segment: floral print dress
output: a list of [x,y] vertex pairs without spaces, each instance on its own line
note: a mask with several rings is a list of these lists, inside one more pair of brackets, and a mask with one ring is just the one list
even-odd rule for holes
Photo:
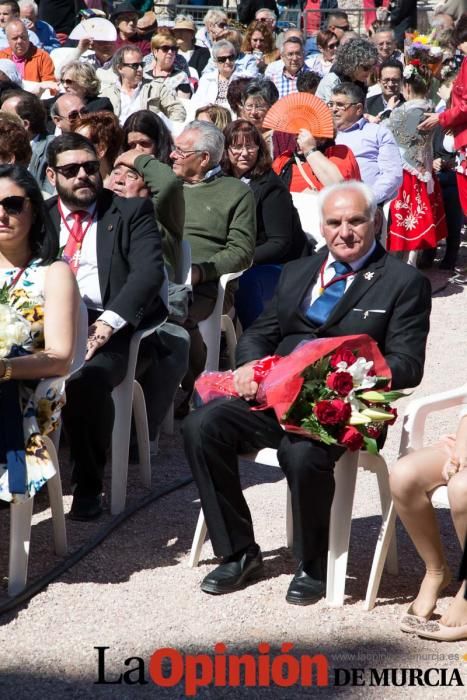
[[[47,382],[47,387],[43,390],[37,380],[18,381],[18,395],[22,417],[23,427],[26,470],[26,488],[24,493],[11,493],[9,486],[9,476],[6,463],[0,460],[0,499],[9,502],[20,502],[34,495],[55,473],[55,468],[45,446],[42,436],[51,432],[57,427],[64,394],[64,379],[58,378]],[[22,350],[32,353],[42,350],[44,346],[44,297],[45,277],[49,266],[41,266],[39,260],[35,260],[21,273],[20,268],[0,269],[0,292],[2,300],[7,296],[7,303],[18,311],[29,325],[27,340],[21,346]]]

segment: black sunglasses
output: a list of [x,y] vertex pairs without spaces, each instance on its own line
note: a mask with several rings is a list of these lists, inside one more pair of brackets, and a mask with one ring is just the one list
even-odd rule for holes
[[160,48],[158,49],[165,53],[172,52],[176,53],[178,52],[178,48],[177,46],[169,45],[163,45],[157,48]]
[[128,67],[136,71],[139,67],[143,68],[144,64],[143,62],[137,62],[133,63],[123,63],[120,65],[127,67]]
[[228,61],[234,62],[236,60],[236,56],[234,55],[230,55],[228,56],[221,56],[217,57],[216,61],[219,63],[224,63]]
[[0,204],[5,212],[9,216],[17,216],[23,212],[25,202],[30,198],[23,196],[9,196],[0,201]]
[[72,163],[67,165],[59,166],[55,166],[54,170],[65,177],[67,179],[69,179],[77,176],[82,167],[87,175],[91,175],[96,174],[99,170],[100,165],[99,161],[88,161],[80,163]]

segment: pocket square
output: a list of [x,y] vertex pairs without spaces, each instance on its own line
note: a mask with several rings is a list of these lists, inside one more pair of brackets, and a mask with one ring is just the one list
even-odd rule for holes
[[367,318],[371,314],[382,314],[386,313],[386,310],[382,309],[364,309],[355,307],[351,310],[362,313],[363,317],[363,318]]

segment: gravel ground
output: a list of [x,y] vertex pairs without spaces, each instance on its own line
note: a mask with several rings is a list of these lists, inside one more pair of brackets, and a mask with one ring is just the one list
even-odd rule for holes
[[[199,582],[215,562],[209,542],[203,548],[200,566],[194,570],[187,567],[187,558],[199,510],[195,485],[189,484],[153,502],[122,523],[104,542],[21,607],[0,615],[0,698],[9,698],[184,698],[186,689],[182,681],[172,688],[157,687],[149,676],[149,660],[155,650],[169,646],[187,654],[214,654],[214,645],[222,641],[233,654],[253,652],[258,660],[258,643],[269,643],[273,659],[284,641],[292,643],[294,658],[321,653],[327,656],[330,668],[363,669],[364,684],[335,686],[331,669],[329,687],[304,688],[299,681],[291,687],[215,687],[211,684],[198,690],[197,698],[271,698],[330,697],[337,693],[353,697],[406,697],[450,698],[465,697],[465,691],[456,685],[456,676],[446,687],[397,687],[391,683],[382,690],[371,686],[370,669],[396,668],[445,669],[447,684],[454,673],[467,684],[467,643],[434,643],[400,633],[397,622],[413,597],[422,574],[421,562],[402,528],[398,526],[400,572],[397,578],[384,573],[376,606],[369,614],[363,610],[363,601],[380,520],[376,479],[361,469],[358,475],[347,577],[345,606],[331,609],[324,602],[305,608],[288,605],[283,598],[296,565],[285,545],[285,485],[280,470],[243,463],[244,483],[256,526],[256,534],[265,556],[267,578],[238,593],[221,597],[208,596],[199,590]],[[429,271],[435,293],[425,377],[413,396],[426,395],[467,382],[464,344],[457,341],[465,318],[467,278]],[[52,553],[51,519],[45,492],[36,498],[32,537],[29,582],[39,579],[60,561]],[[158,491],[188,477],[177,425],[175,437],[162,437],[160,454],[153,462],[153,486]],[[68,523],[70,552],[74,552],[101,532],[113,520],[108,513],[97,524]],[[439,511],[442,534],[454,572],[458,567],[460,553],[447,509]],[[428,423],[429,440],[455,427],[455,412],[447,411]],[[0,510],[0,539],[5,545],[0,553],[0,571],[7,574],[9,511]],[[136,469],[130,470],[128,502],[130,506],[148,494],[139,484]],[[397,424],[390,432],[384,454],[390,464],[396,458],[401,428]],[[68,454],[64,449],[61,455],[66,507],[70,507]],[[98,685],[98,647],[105,647],[105,683]],[[457,584],[452,584],[438,606],[440,611],[446,608]],[[121,674],[138,667],[142,668],[124,677],[131,683],[115,683]],[[8,601],[4,578],[0,606]],[[141,657],[145,664],[134,659],[125,665],[127,657]],[[441,678],[433,672],[431,682],[436,685]],[[463,248],[463,262],[467,265],[467,250]],[[394,680],[402,684],[402,670]]]

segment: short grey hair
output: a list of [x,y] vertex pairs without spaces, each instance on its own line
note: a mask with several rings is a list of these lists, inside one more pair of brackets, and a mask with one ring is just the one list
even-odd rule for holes
[[282,56],[285,52],[285,48],[286,44],[291,44],[300,47],[300,48],[303,54],[304,52],[304,43],[302,42],[298,36],[290,36],[284,40],[281,46],[280,51],[280,52]]
[[344,95],[349,98],[352,102],[364,104],[365,102],[365,95],[363,91],[359,86],[354,83],[350,82],[342,82],[334,87],[331,92],[331,96],[338,95]]
[[141,56],[141,61],[143,56],[140,48],[136,45],[127,44],[122,46],[117,50],[113,56],[112,61],[112,69],[117,76],[120,77],[120,74],[118,73],[118,69],[124,62],[124,55],[127,51],[131,51],[137,53]]
[[362,182],[355,180],[350,180],[324,187],[318,194],[317,199],[318,208],[321,224],[323,220],[323,211],[326,200],[332,195],[338,192],[342,192],[350,190],[356,191],[362,195],[366,201],[370,218],[373,219],[376,212],[378,203],[375,195],[372,189],[367,185]]
[[255,17],[256,18],[259,13],[267,13],[271,19],[277,19],[275,12],[269,8],[258,8],[260,9],[256,10]]
[[378,52],[376,47],[373,43],[366,39],[360,38],[355,38],[348,41],[337,49],[334,64],[336,69],[348,77],[353,78],[356,70],[359,66],[371,64],[376,65],[378,58]]
[[20,8],[20,10],[23,8],[32,7],[32,8],[37,18],[38,12],[38,7],[37,3],[33,0],[19,0],[18,4]]
[[227,14],[223,11],[218,9],[212,9],[207,11],[203,21],[206,27],[210,23],[216,23],[220,21],[228,22],[228,18]]
[[209,165],[211,168],[219,164],[224,151],[225,139],[223,134],[213,123],[197,120],[187,124],[183,132],[192,131],[197,131],[197,139],[196,144],[198,149],[209,153],[210,159]]
[[224,39],[221,39],[213,44],[212,49],[212,55],[215,62],[220,50],[224,49],[228,49],[232,51],[235,56],[237,56],[238,52],[234,45],[231,42]]

